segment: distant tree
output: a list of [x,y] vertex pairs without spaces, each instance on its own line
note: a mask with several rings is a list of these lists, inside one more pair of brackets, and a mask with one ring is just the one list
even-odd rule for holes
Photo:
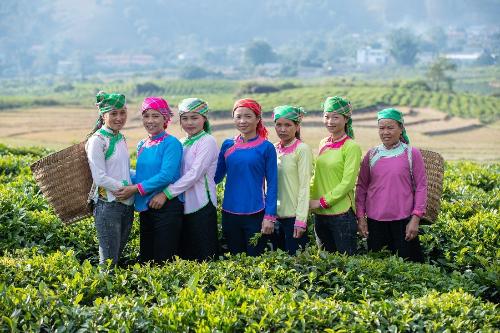
[[274,62],[277,60],[277,55],[273,50],[270,44],[264,41],[255,40],[251,42],[245,49],[244,54],[244,58],[246,63],[252,65],[256,65]]
[[427,78],[429,79],[430,83],[434,90],[439,91],[442,89],[442,85],[446,85],[445,86],[449,92],[453,91],[453,85],[454,79],[446,72],[452,71],[456,71],[457,67],[456,64],[451,62],[447,58],[440,57],[435,60],[429,67],[426,74]]
[[447,36],[443,28],[441,27],[433,27],[428,31],[427,36],[429,41],[432,46],[435,53],[437,53],[441,51],[446,49],[447,45]]
[[184,79],[198,79],[205,78],[209,76],[210,76],[210,72],[209,72],[203,68],[198,66],[186,66],[181,69],[180,73],[180,77]]
[[417,55],[419,50],[418,47],[418,38],[410,30],[401,28],[393,31],[389,36],[390,48],[390,52],[398,64],[408,66],[412,66],[415,64]]

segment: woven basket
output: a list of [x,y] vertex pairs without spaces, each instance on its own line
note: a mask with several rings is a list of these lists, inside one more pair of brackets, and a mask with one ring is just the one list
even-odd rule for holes
[[47,201],[54,207],[55,212],[64,224],[70,224],[90,216],[92,212],[89,207],[87,202],[89,193],[92,185],[92,178],[85,150],[85,142],[81,142],[58,152],[49,155],[32,164],[31,169],[35,179]]
[[440,154],[429,150],[420,149],[424,162],[427,179],[427,202],[426,213],[423,217],[423,223],[431,223],[435,221],[439,213],[440,207],[440,201],[443,188],[444,166],[444,159]]

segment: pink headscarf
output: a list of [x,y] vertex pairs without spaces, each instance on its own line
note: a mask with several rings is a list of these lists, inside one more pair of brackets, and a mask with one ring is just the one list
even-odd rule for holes
[[141,113],[143,113],[147,110],[152,109],[157,111],[161,113],[165,119],[164,128],[166,128],[170,120],[173,115],[173,113],[169,106],[168,102],[164,99],[160,97],[148,97],[144,99],[144,100],[141,107]]
[[241,99],[235,102],[234,106],[233,107],[233,116],[235,111],[235,110],[240,107],[245,107],[250,109],[254,112],[256,116],[260,117],[256,130],[257,130],[257,134],[262,138],[267,139],[268,135],[268,132],[264,125],[263,125],[261,116],[262,112],[262,109],[259,103],[253,99],[245,98],[246,99]]

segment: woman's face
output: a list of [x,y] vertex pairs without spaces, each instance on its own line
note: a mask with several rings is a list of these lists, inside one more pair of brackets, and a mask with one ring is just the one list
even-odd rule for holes
[[142,113],[143,125],[147,132],[152,136],[154,136],[160,133],[164,130],[164,125],[166,122],[164,117],[160,112],[153,109],[148,109]]
[[323,121],[329,133],[333,135],[334,136],[340,136],[344,134],[345,134],[345,126],[347,122],[347,118],[344,116],[338,113],[334,112],[325,112],[324,115]]
[[204,116],[198,113],[194,112],[185,112],[187,113],[183,113],[180,117],[180,120],[181,126],[186,133],[190,136],[194,135],[198,133],[203,130],[203,129],[206,119]]
[[109,112],[104,113],[103,116],[104,124],[109,128],[114,131],[120,131],[124,126],[126,122],[127,118],[127,113],[126,109],[121,109],[117,110],[113,110]]
[[243,135],[249,135],[257,132],[256,131],[257,125],[260,119],[250,108],[244,107],[239,107],[234,111],[233,118],[234,122],[239,132]]
[[378,121],[379,135],[382,143],[387,147],[392,147],[400,141],[400,137],[402,133],[402,128],[399,122],[392,119],[382,119]]
[[275,123],[275,128],[276,132],[282,143],[286,144],[291,142],[294,139],[299,126],[294,122],[291,120],[284,118],[279,118]]

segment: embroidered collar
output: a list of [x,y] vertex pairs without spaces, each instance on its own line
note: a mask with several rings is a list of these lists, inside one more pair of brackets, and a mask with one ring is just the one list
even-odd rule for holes
[[190,137],[184,138],[182,144],[183,142],[183,146],[191,146],[197,141],[204,136],[208,134],[208,133],[203,130],[198,133]]
[[399,156],[405,152],[408,148],[408,147],[405,143],[401,142],[389,149],[387,148],[382,144],[376,147],[370,151],[370,168],[373,168],[379,159],[383,158],[388,157],[395,157]]
[[138,151],[137,156],[139,156],[145,148],[147,148],[160,144],[167,136],[168,138],[168,133],[165,132],[167,131],[163,131],[155,136],[151,136],[144,140],[143,144],[140,147]]
[[350,137],[345,134],[342,137],[336,140],[333,140],[332,136],[328,137],[324,145],[320,148],[320,152],[319,153],[320,155],[325,151],[329,149],[337,149],[341,148],[344,144]]
[[281,141],[280,142],[276,144],[276,147],[278,154],[283,155],[285,155],[293,153],[301,142],[300,140],[295,138],[289,145],[285,146],[283,145]]
[[239,134],[238,136],[234,138],[234,144],[230,148],[225,151],[224,157],[226,158],[237,150],[242,149],[250,149],[258,146],[266,140],[258,135],[255,137],[250,139],[246,142],[243,141],[243,137]]

